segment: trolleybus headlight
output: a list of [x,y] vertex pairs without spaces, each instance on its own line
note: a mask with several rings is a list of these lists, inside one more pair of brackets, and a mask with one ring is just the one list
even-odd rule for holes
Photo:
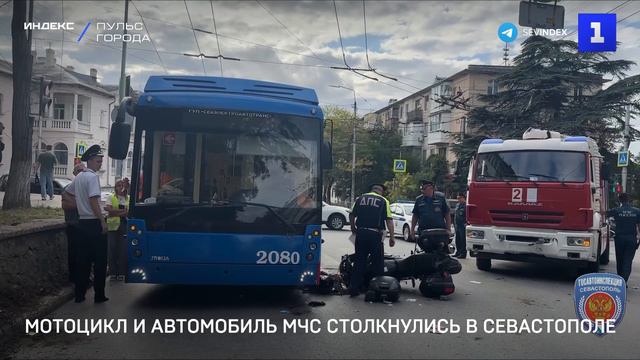
[[312,261],[314,258],[313,254],[312,253],[308,253],[306,256],[306,260],[308,261]]
[[131,241],[131,243],[133,246],[137,246],[139,244],[139,240],[137,238],[133,238]]
[[317,249],[317,243],[313,242],[309,244],[309,248],[312,252],[313,251]]
[[312,235],[316,237],[320,235],[320,232],[318,230],[314,230],[312,233]]
[[130,231],[132,232],[136,232],[137,228],[138,227],[134,224],[133,223],[130,227]]

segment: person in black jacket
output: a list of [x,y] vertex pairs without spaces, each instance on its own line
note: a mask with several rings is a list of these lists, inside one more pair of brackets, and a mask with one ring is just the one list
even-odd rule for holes
[[456,206],[454,214],[455,214],[454,226],[455,228],[455,237],[456,253],[452,256],[462,259],[466,258],[467,253],[466,246],[466,195],[463,193],[459,193],[457,197],[458,203]]
[[633,259],[640,243],[637,238],[640,231],[640,209],[631,206],[630,202],[631,198],[627,193],[621,193],[619,196],[620,207],[611,209],[607,213],[607,217],[613,217],[616,225],[615,232],[615,248],[617,272],[626,281],[628,281],[632,268]]
[[394,233],[394,228],[389,203],[387,199],[383,197],[385,186],[381,184],[372,184],[370,187],[370,192],[363,194],[355,200],[350,216],[351,231],[356,235],[355,246],[355,250],[354,271],[349,284],[349,290],[351,297],[358,296],[367,272],[367,260],[370,256],[371,274],[374,277],[382,275],[384,271],[384,263],[383,236],[385,228],[385,223],[390,234],[389,245],[391,247],[395,246]]
[[450,209],[444,196],[434,192],[434,182],[427,180],[422,180],[421,185],[422,195],[417,197],[414,206],[410,232],[410,238],[415,239],[415,228],[417,223],[419,232],[423,230],[441,228],[446,229],[450,236],[451,222]]

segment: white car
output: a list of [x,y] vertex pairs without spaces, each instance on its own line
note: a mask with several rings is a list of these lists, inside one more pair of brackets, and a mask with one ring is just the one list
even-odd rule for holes
[[349,224],[349,219],[350,209],[345,207],[330,205],[323,201],[322,210],[322,222],[327,225],[328,228],[334,230],[338,230],[342,229],[345,225]]
[[390,209],[392,214],[395,236],[401,236],[405,241],[409,241],[410,227],[411,225],[412,213],[414,206],[414,202],[400,202],[398,203],[394,203],[390,205]]

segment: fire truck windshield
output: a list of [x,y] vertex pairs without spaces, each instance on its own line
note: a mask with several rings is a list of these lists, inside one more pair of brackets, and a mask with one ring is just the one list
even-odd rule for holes
[[475,180],[484,182],[509,181],[564,182],[586,182],[587,158],[586,153],[559,151],[537,151],[513,151],[482,153],[478,155],[475,172]]

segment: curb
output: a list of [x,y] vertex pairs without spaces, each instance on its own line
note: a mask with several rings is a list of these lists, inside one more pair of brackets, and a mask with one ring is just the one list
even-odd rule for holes
[[73,299],[74,293],[72,286],[66,286],[62,288],[55,294],[42,297],[36,305],[35,304],[36,309],[32,311],[19,314],[10,322],[0,328],[0,334],[6,341],[20,333],[20,327],[23,327],[26,319],[32,319],[41,318],[49,314],[67,302]]

